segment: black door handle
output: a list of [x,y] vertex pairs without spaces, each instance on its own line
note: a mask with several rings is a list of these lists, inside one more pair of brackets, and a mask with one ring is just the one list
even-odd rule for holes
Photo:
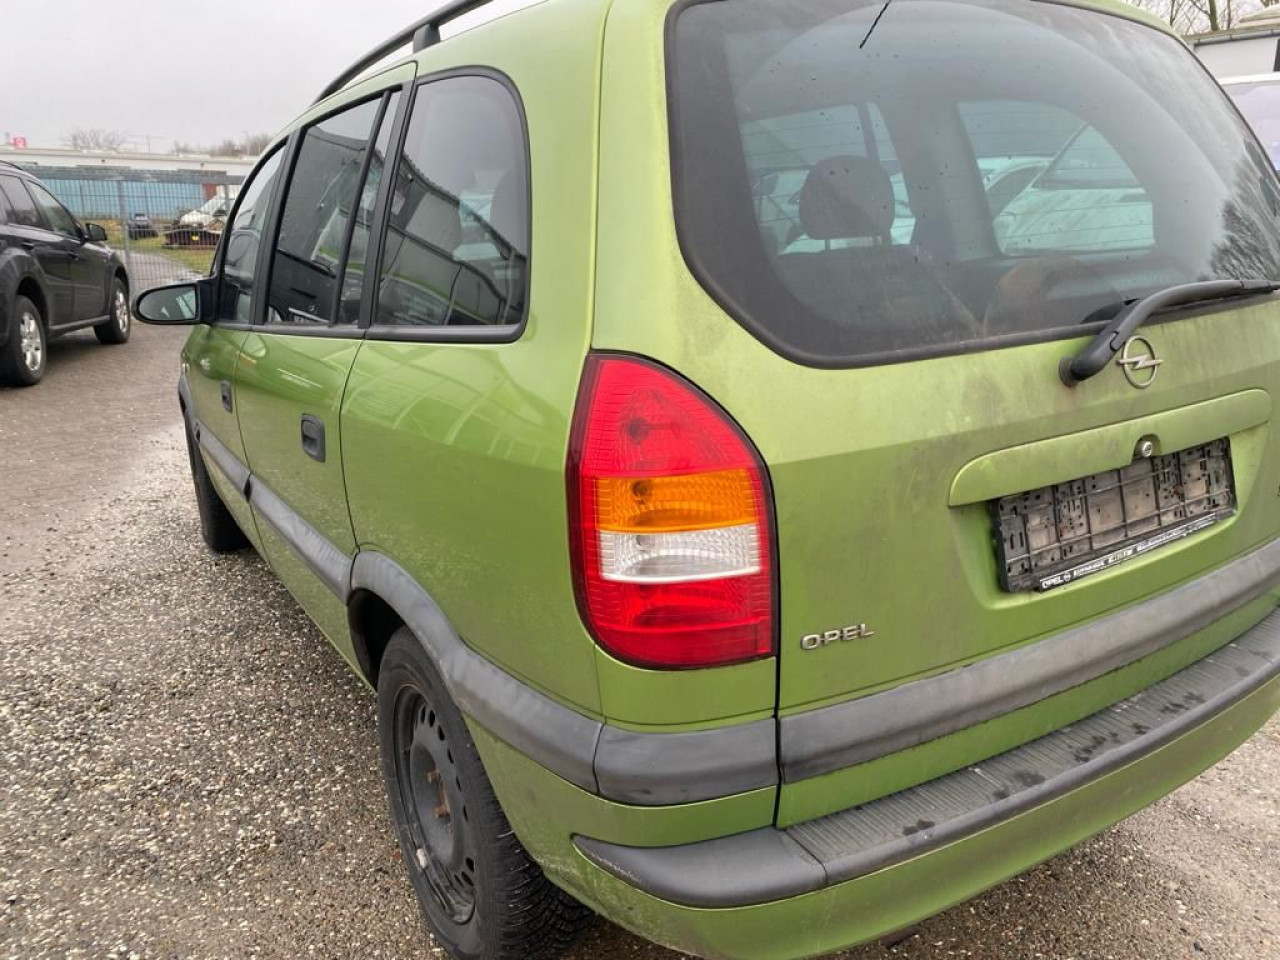
[[319,462],[324,462],[326,457],[325,440],[325,426],[323,421],[312,415],[304,414],[301,418],[301,441],[304,452],[313,459]]
[[36,241],[26,240],[21,240],[20,244],[23,248],[30,251],[35,249],[37,245]]
[[233,403],[232,386],[229,381],[222,381],[220,385],[221,401],[224,408],[227,412],[233,412]]

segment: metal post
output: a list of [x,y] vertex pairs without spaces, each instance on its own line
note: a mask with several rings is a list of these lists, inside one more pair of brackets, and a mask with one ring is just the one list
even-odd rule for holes
[[116,178],[117,199],[124,246],[126,269],[131,276],[135,273],[131,255],[131,249],[129,231],[129,226],[124,197],[124,178]]

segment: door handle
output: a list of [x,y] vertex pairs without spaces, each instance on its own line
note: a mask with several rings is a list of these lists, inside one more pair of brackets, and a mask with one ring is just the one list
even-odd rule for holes
[[325,426],[322,420],[312,415],[304,414],[301,418],[301,442],[304,452],[313,459],[319,462],[324,462],[326,457]]
[[27,250],[34,250],[38,244],[35,241],[27,240],[20,241],[20,246]]
[[222,405],[227,412],[233,412],[233,401],[232,386],[229,381],[222,381],[220,385],[220,392]]

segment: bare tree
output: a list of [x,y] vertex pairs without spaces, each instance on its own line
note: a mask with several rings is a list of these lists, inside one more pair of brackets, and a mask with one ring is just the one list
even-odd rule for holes
[[262,152],[271,140],[271,134],[260,133],[258,134],[245,134],[240,140],[226,139],[216,144],[203,146],[180,141],[175,142],[173,150],[174,154],[198,154],[219,157],[249,157],[256,156]]
[[1185,35],[1231,29],[1239,23],[1240,19],[1261,9],[1277,5],[1280,0],[1129,0],[1136,6],[1152,13],[1169,23],[1179,33]]
[[126,141],[126,136],[121,132],[113,130],[94,128],[75,128],[64,140],[67,146],[73,150],[105,152],[119,152]]

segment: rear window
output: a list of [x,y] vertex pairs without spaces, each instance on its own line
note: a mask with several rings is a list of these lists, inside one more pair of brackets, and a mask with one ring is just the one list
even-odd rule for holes
[[694,272],[724,307],[765,342],[794,359],[827,367],[882,362],[1081,334],[1081,322],[1105,307],[1178,283],[1217,278],[1280,278],[1280,184],[1258,143],[1199,64],[1175,39],[1134,21],[1063,5],[989,0],[898,0],[888,5],[857,0],[722,0],[689,4],[676,15],[670,60],[674,184],[681,245]]

